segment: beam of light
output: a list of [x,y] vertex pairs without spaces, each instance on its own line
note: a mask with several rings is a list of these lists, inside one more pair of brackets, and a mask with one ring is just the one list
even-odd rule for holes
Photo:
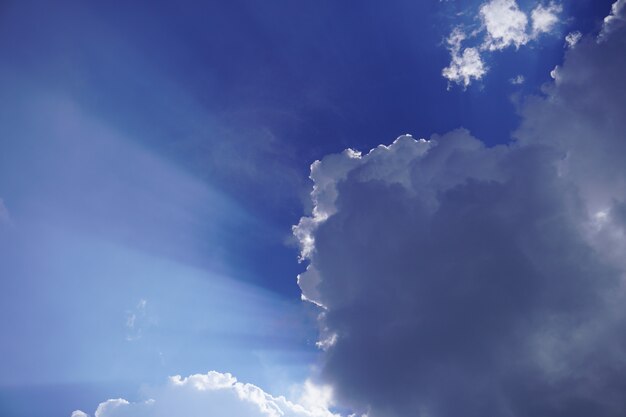
[[205,372],[211,369],[234,372],[251,381],[268,384],[276,366],[275,356],[286,358],[281,373],[301,372],[313,355],[299,347],[306,343],[308,311],[296,301],[287,301],[267,291],[218,272],[237,269],[223,249],[248,229],[264,227],[232,201],[85,113],[67,97],[47,93],[18,103],[10,121],[6,115],[0,143],[0,193],[5,221],[0,226],[0,303],[3,317],[12,319],[0,322],[4,342],[0,346],[0,387],[116,381],[157,381],[168,375]]

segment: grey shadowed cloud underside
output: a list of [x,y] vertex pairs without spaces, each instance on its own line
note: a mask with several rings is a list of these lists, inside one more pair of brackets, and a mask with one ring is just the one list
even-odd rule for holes
[[389,146],[379,146],[364,156],[352,150],[326,157],[312,166],[314,212],[294,228],[309,268],[298,278],[304,297],[322,306],[320,346],[325,349],[323,376],[334,388],[339,401],[373,417],[427,416],[432,417],[526,416],[541,417],[618,417],[626,414],[626,291],[626,76],[626,29],[620,0],[598,38],[586,37],[566,53],[564,64],[554,71],[555,81],[545,87],[543,96],[527,98],[520,109],[523,120],[511,144],[489,148],[464,129],[423,140],[402,136]]

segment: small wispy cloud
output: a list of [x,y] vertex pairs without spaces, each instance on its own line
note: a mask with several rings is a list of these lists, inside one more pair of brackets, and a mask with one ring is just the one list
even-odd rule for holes
[[532,30],[531,35],[531,39],[534,39],[544,33],[550,33],[559,22],[559,15],[563,10],[561,4],[551,3],[547,6],[541,5],[541,4],[534,8],[531,12]]
[[126,312],[125,329],[126,327],[126,341],[134,341],[139,339],[142,337],[144,328],[147,323],[147,313],[146,315],[147,300],[142,298],[133,309]]
[[479,15],[482,23],[486,31],[486,37],[482,48],[492,51],[501,50],[511,46],[519,47],[526,44],[529,40],[529,35],[527,34],[528,18],[526,14],[521,10],[515,0],[492,0],[480,6]]
[[442,74],[445,78],[454,83],[461,84],[465,87],[469,86],[472,80],[478,80],[482,78],[486,72],[487,68],[481,58],[479,51],[475,48],[466,48],[462,50],[461,45],[462,41],[466,38],[465,34],[460,28],[456,28],[447,39],[447,43],[451,54],[451,60],[450,65],[442,70]]
[[582,33],[578,31],[573,31],[575,32],[570,32],[565,38],[565,44],[568,49],[572,48],[579,42],[582,37]]

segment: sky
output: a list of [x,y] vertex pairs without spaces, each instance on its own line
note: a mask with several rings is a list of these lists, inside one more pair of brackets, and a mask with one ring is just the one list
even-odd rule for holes
[[348,3],[336,0],[126,2],[6,0],[0,3],[0,379],[0,415],[8,417],[157,417],[174,415],[228,417],[524,417],[622,417],[626,412],[626,312],[626,76],[626,2],[622,0],[439,0]]

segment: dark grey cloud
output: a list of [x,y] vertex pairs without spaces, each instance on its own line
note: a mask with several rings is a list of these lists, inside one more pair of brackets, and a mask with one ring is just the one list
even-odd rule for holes
[[314,212],[294,228],[310,266],[298,279],[305,298],[322,305],[320,346],[325,349],[323,374],[341,402],[373,417],[419,416],[426,417],[532,416],[537,417],[626,416],[626,292],[626,132],[626,30],[613,24],[609,36],[585,39],[568,52],[553,84],[546,86],[543,96],[528,98],[521,108],[523,121],[511,145],[488,148],[464,129],[418,141],[406,135],[363,156],[352,150],[326,157],[312,166]]

